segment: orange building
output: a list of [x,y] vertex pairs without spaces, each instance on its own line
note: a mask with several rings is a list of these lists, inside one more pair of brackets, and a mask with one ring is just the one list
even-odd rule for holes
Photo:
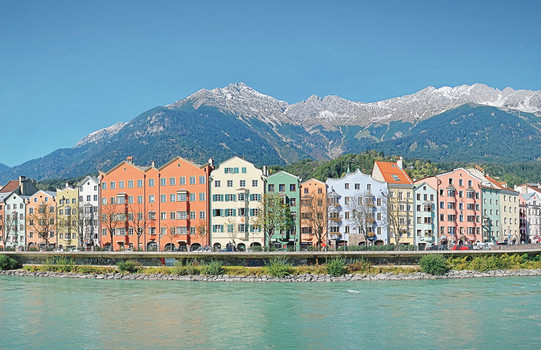
[[26,207],[27,229],[26,245],[28,250],[37,249],[54,248],[57,242],[56,227],[56,192],[43,191],[41,190],[29,197]]
[[304,248],[310,245],[317,247],[319,242],[321,248],[326,247],[328,239],[327,236],[327,187],[325,183],[313,178],[304,182],[300,185],[301,189],[301,247]]
[[178,157],[158,169],[154,164],[148,167],[140,167],[133,164],[133,159],[129,156],[126,160],[107,172],[100,174],[100,194],[101,200],[100,213],[102,246],[110,248],[112,236],[114,250],[122,250],[126,248],[145,250],[193,250],[209,243],[208,208],[208,177],[213,165],[208,164],[200,166]]

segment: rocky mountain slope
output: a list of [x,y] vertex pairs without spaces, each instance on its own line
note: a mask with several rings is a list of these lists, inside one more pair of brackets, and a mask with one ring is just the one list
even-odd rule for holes
[[311,97],[299,103],[291,104],[260,93],[242,83],[236,83],[220,89],[201,90],[188,97],[166,106],[153,108],[127,123],[119,123],[88,135],[71,148],[58,150],[42,158],[26,162],[18,166],[0,171],[1,181],[23,175],[39,179],[73,176],[107,170],[129,155],[134,156],[136,164],[148,164],[154,160],[159,166],[178,154],[201,164],[211,157],[219,162],[238,154],[259,165],[288,163],[306,158],[327,159],[346,153],[375,149],[402,155],[435,160],[449,159],[459,155],[464,160],[505,161],[533,161],[541,158],[539,141],[541,133],[541,92],[507,88],[501,91],[481,84],[437,88],[429,87],[414,94],[371,103],[353,102],[337,96]]

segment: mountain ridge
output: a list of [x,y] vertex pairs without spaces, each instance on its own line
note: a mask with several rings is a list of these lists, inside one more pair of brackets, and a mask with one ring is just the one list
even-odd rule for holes
[[[505,129],[513,130],[502,144],[520,144],[522,153],[530,147],[539,147],[538,136],[541,132],[541,91],[506,89],[500,91],[481,84],[437,88],[429,87],[410,95],[369,103],[350,101],[338,96],[311,96],[303,101],[291,104],[261,93],[241,82],[222,88],[202,89],[187,97],[170,104],[153,108],[125,123],[119,123],[91,133],[79,141],[74,147],[57,150],[46,156],[0,171],[0,179],[5,180],[18,174],[39,178],[73,176],[105,170],[131,155],[141,162],[165,162],[178,154],[199,164],[211,157],[221,162],[233,155],[245,156],[249,160],[259,165],[284,164],[307,158],[318,159],[330,159],[345,153],[360,152],[369,149],[384,149],[388,152],[398,151],[405,155],[416,153],[414,148],[423,143],[422,134],[416,126],[422,123],[428,125],[433,135],[458,132],[451,124],[425,123],[435,117],[456,110],[465,115],[472,114],[491,126],[486,135],[507,136]],[[460,142],[475,140],[475,131],[470,125],[483,126],[478,123],[462,123],[468,138]],[[511,160],[511,154],[495,154],[487,148],[487,159]],[[519,130],[527,130],[530,138],[526,143],[520,142]],[[497,126],[489,116],[495,112],[504,123]],[[442,158],[424,143],[432,160]],[[460,121],[461,115],[452,115],[455,121]],[[462,149],[463,144],[448,142]]]

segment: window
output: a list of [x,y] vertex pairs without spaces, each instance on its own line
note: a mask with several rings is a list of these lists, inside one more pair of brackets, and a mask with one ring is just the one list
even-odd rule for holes
[[295,192],[296,190],[296,184],[290,184],[290,189],[288,189],[292,192]]
[[149,195],[149,203],[154,203],[155,201],[155,196],[153,195]]
[[290,205],[291,207],[295,207],[296,205],[296,200],[295,198],[291,198],[290,201]]
[[170,202],[176,202],[176,195],[174,194],[170,194]]
[[189,180],[189,184],[192,185],[196,184],[196,177],[194,176],[190,176]]
[[170,186],[175,186],[176,184],[176,179],[175,177],[171,177],[170,176],[169,181]]
[[205,184],[206,182],[205,176],[199,176],[199,184]]
[[119,189],[121,189],[125,188],[125,182],[123,181],[119,181]]
[[252,180],[252,187],[257,187],[258,185],[258,180]]
[[167,195],[165,194],[161,194],[160,197],[160,202],[163,203],[167,202]]
[[247,168],[246,167],[242,167],[241,169],[241,173],[246,173],[247,172]]
[[[186,183],[186,178],[184,177],[179,177],[179,185],[185,185]],[[218,185],[217,187],[219,187]]]
[[233,187],[233,180],[227,180],[227,187]]
[[214,202],[223,201],[223,196],[225,195],[221,194],[216,194],[212,195],[212,201]]
[[190,200],[191,202],[195,202],[196,200],[196,193],[190,193]]
[[215,188],[217,188],[221,187],[221,183],[220,180],[215,180],[214,182]]
[[155,180],[153,179],[149,179],[149,187],[154,187],[155,185]]
[[196,212],[194,211],[190,211],[190,219],[192,220],[196,219]]
[[273,184],[268,184],[268,192],[274,192],[275,185]]
[[285,192],[285,184],[279,184],[279,192]]
[[202,193],[199,193],[199,201],[204,201],[206,200],[206,196],[204,192],[200,192]]
[[177,193],[177,201],[182,202],[186,202],[187,200],[187,196],[186,192],[179,192],[181,193]]
[[206,212],[204,211],[200,211],[199,214],[199,219],[206,219]]
[[111,181],[110,184],[110,189],[115,189],[116,187],[116,185],[114,181]]
[[128,180],[128,188],[133,188],[134,186],[134,181],[132,180]]
[[349,183],[345,183],[344,186],[344,187],[346,190],[350,188],[350,184]]
[[[107,183],[105,182],[102,183],[102,188],[103,190],[107,189]],[[61,202],[60,204],[62,204]]]
[[160,178],[160,186],[166,186],[166,178]]
[[260,201],[261,197],[261,195],[259,194],[250,194],[250,201]]
[[356,190],[360,190],[360,184],[359,183],[355,183],[354,185],[354,189]]
[[142,204],[143,202],[143,196],[137,196],[137,202],[138,204]]
[[137,186],[138,188],[142,188],[143,186],[143,180],[137,180]]
[[165,212],[161,212],[160,215],[161,220],[166,220],[167,218],[167,213]]

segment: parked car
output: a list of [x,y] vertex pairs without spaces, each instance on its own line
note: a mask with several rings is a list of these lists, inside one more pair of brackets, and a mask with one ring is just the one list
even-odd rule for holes
[[467,246],[455,245],[450,249],[453,250],[469,250],[469,248]]

